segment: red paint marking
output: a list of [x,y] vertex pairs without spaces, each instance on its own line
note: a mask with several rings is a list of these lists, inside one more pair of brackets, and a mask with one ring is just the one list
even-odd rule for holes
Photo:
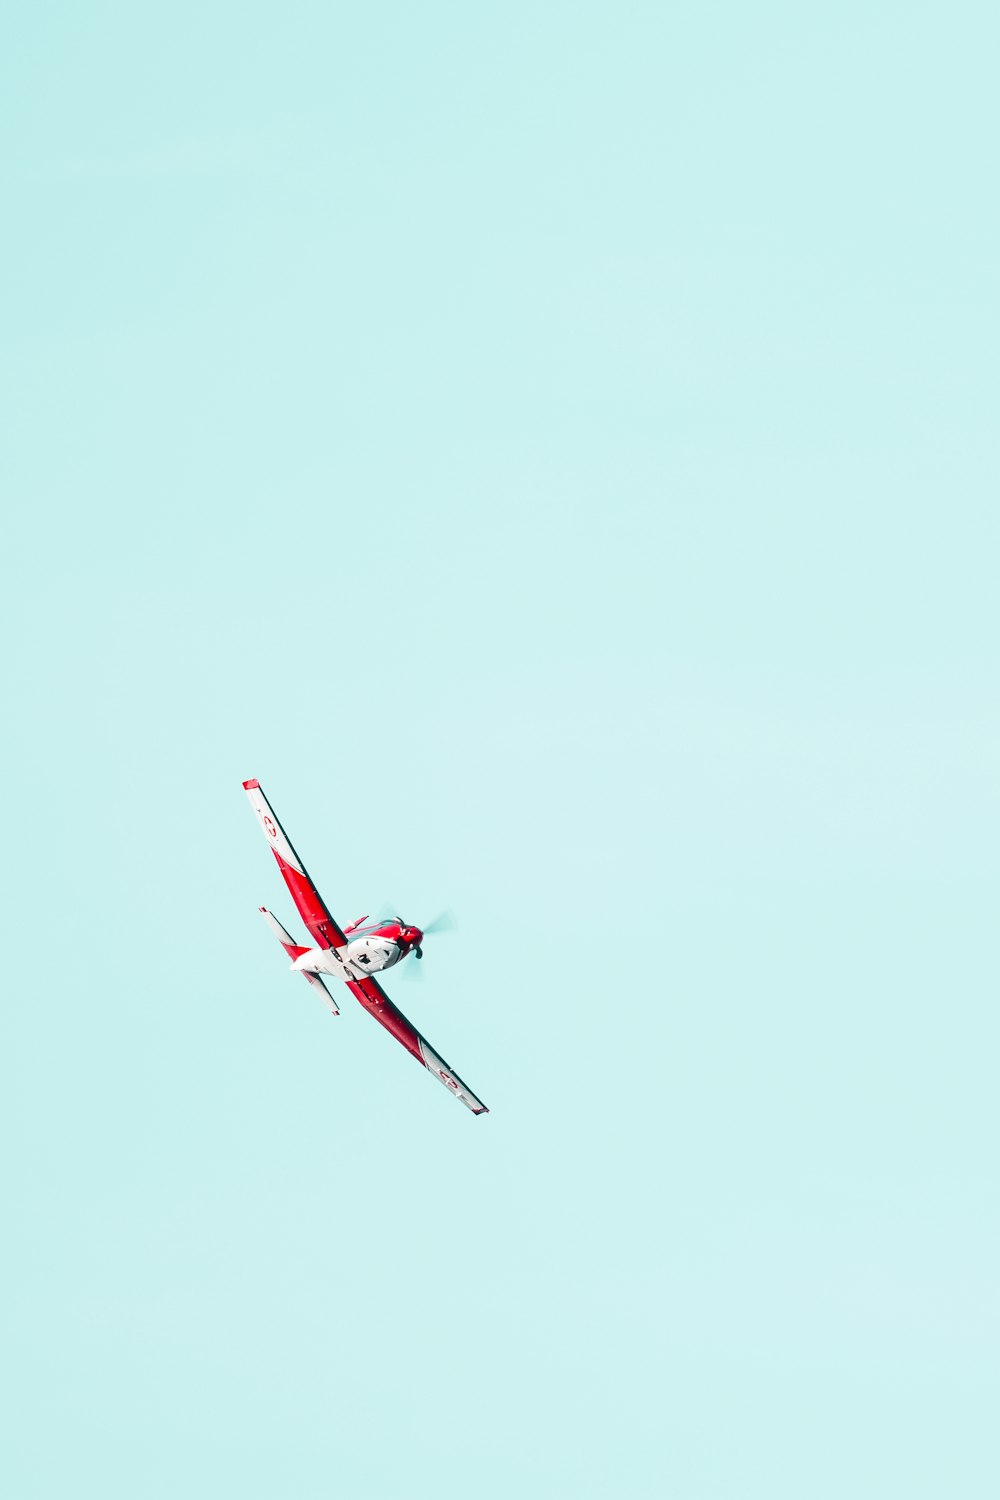
[[321,949],[341,946],[345,940],[338,926],[333,920],[308,876],[292,868],[282,857],[277,848],[272,845],[272,852],[299,913],[303,919],[309,932]]
[[243,782],[243,788],[246,790],[255,789],[259,789],[259,782],[256,778]]
[[373,978],[367,977],[361,981],[347,980],[348,986],[369,1013],[395,1037],[423,1066],[427,1066],[419,1048],[419,1035],[409,1021],[397,1009],[391,1000],[381,992]]
[[270,817],[265,815],[263,819],[263,822],[265,830],[271,837],[276,838],[277,836],[277,830],[274,823]]

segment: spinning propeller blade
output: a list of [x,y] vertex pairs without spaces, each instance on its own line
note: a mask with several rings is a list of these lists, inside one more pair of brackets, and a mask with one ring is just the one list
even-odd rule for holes
[[453,912],[450,907],[441,912],[431,921],[423,925],[422,930],[426,934],[439,934],[455,930],[457,923]]
[[[417,923],[424,935],[437,935],[455,930],[457,923],[452,908],[447,908],[440,912],[428,923]],[[379,908],[377,920],[382,921],[399,921],[405,925],[397,909],[390,904],[384,903]]]

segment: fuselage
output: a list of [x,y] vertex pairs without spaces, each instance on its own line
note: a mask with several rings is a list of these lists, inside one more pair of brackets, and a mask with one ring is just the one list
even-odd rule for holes
[[420,944],[424,935],[419,929],[395,919],[363,925],[363,918],[344,929],[348,942],[339,948],[323,949],[309,949],[294,960],[292,969],[333,975],[345,980],[356,979],[385,970],[399,963],[411,953],[421,956]]

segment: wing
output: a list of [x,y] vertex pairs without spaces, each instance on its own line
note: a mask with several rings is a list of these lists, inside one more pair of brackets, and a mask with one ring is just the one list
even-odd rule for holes
[[334,920],[255,779],[242,783],[273,853],[297,909],[314,941],[323,949],[338,948],[346,943],[345,935]]
[[475,1114],[489,1113],[487,1108],[442,1059],[392,1002],[373,977],[368,976],[358,981],[347,980],[348,986],[365,1009],[424,1066]]

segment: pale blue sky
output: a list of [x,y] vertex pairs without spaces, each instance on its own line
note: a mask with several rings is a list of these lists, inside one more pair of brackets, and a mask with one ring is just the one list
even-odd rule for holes
[[[983,1500],[998,1493],[997,890],[997,281],[995,9],[978,5],[236,5],[40,5],[8,19],[2,61],[5,825],[4,1098],[8,1224],[0,1259],[7,1296],[0,1485],[5,1500],[421,1500],[460,1488],[482,1500],[568,1496],[687,1500]],[[477,1121],[350,1002],[332,1022],[263,929],[259,903],[301,931],[239,784],[259,777],[334,910],[345,921],[388,900],[417,922],[450,904],[460,931],[428,943],[421,986],[394,977],[389,992],[493,1109]]]

